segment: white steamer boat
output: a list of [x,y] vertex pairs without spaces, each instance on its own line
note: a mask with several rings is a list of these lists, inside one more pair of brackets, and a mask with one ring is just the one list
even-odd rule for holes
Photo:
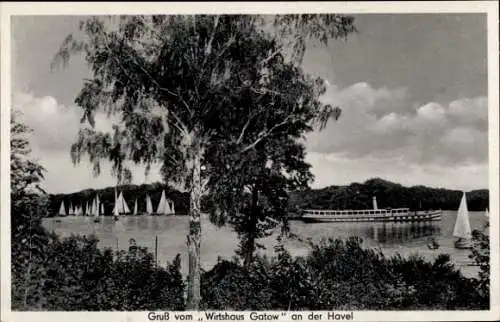
[[437,221],[441,220],[442,210],[412,211],[408,208],[394,208],[378,209],[376,199],[377,198],[373,197],[373,209],[351,210],[321,210],[307,209],[302,211],[302,215],[296,218],[305,222],[407,222],[430,221]]

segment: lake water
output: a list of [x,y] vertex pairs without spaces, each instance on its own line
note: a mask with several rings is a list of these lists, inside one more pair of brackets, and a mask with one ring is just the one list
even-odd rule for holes
[[[290,221],[291,232],[306,240],[319,241],[323,238],[345,238],[351,236],[362,236],[364,246],[380,248],[384,254],[390,256],[397,253],[407,256],[411,254],[418,254],[431,260],[441,253],[449,253],[453,261],[467,277],[477,275],[478,268],[468,265],[470,250],[461,250],[454,248],[454,239],[452,232],[456,216],[456,211],[443,211],[442,221],[423,223],[305,223],[299,221]],[[139,246],[147,247],[154,253],[155,238],[158,237],[158,260],[161,265],[172,261],[177,253],[181,254],[182,273],[186,275],[188,261],[186,239],[189,218],[185,216],[131,216],[122,218],[116,223],[112,217],[106,217],[99,223],[93,222],[93,218],[85,217],[46,218],[43,223],[45,227],[61,236],[70,236],[71,234],[88,235],[94,234],[99,240],[99,246],[123,249],[128,249],[130,238],[134,238]],[[201,248],[202,268],[209,269],[216,263],[219,256],[228,259],[234,256],[238,242],[237,235],[228,227],[219,228],[211,224],[208,219],[202,218],[203,234]],[[294,255],[306,255],[309,249],[307,243],[294,239],[286,239],[285,247]],[[483,229],[487,219],[482,212],[470,212],[471,229]],[[259,241],[267,248],[262,252],[272,255],[279,229],[275,234]],[[439,250],[429,250],[426,243],[431,235],[441,244]]]

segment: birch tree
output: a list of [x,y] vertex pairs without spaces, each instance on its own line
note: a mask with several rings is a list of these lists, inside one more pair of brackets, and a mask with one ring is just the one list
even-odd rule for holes
[[[314,90],[296,104],[297,94],[288,90],[289,84],[305,82],[321,85],[323,80],[294,76],[301,75],[300,66],[308,39],[314,38],[326,45],[331,38],[344,38],[354,30],[353,18],[334,15],[260,16],[238,15],[169,16],[131,16],[93,17],[80,23],[80,36],[68,35],[54,59],[53,65],[66,64],[72,55],[83,54],[92,74],[91,79],[87,79],[75,101],[83,110],[81,122],[88,122],[93,128],[80,131],[77,141],[72,147],[71,154],[74,163],[78,163],[83,155],[88,155],[97,176],[100,172],[100,165],[103,159],[109,160],[119,181],[130,179],[132,173],[126,168],[127,161],[143,165],[147,172],[152,164],[159,163],[165,180],[185,185],[190,194],[190,220],[187,241],[189,257],[188,298],[187,309],[198,310],[200,298],[200,244],[201,240],[200,199],[210,186],[211,174],[220,171],[221,161],[213,162],[221,141],[231,156],[250,152],[285,129],[301,124],[305,126],[324,125],[334,112],[335,108],[320,103],[317,99],[322,91]],[[98,110],[119,119],[108,134],[93,129],[95,115]],[[252,123],[272,111],[273,117],[266,117],[266,122]],[[294,113],[305,107],[308,113]],[[274,103],[282,110],[276,113]]]

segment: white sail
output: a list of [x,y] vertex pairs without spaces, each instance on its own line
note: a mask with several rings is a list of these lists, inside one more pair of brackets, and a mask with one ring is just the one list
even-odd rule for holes
[[95,201],[95,216],[99,216],[100,214],[100,203],[99,196],[97,193]]
[[175,213],[174,203],[172,200],[171,205],[171,214],[174,215]]
[[456,222],[453,231],[453,236],[455,237],[467,239],[471,238],[471,229],[469,220],[469,216],[466,199],[466,195],[464,191],[458,211],[457,216]]
[[101,202],[100,209],[100,215],[104,215],[104,206]]
[[97,196],[95,200],[94,198],[94,216],[99,216],[99,203],[98,198]]
[[116,192],[115,195],[115,206],[114,210],[113,210],[115,214],[130,213],[130,210],[123,196],[122,192],[120,192],[120,194],[117,199],[116,196]]
[[62,216],[65,216],[66,214],[65,206],[64,205],[64,201],[62,201],[60,207],[59,212],[58,214]]
[[120,213],[130,213],[130,210],[123,196],[123,194],[121,191],[119,198],[119,209],[118,209]]
[[134,210],[133,214],[136,215],[137,215],[138,207],[137,203],[137,199],[136,198],[134,206]]
[[165,193],[163,190],[161,196],[160,201],[157,208],[157,214],[170,214],[171,212],[169,204],[165,197]]
[[168,215],[172,214],[171,208],[170,205],[171,201],[170,200],[166,200],[165,206],[164,213]]
[[156,213],[159,214],[163,212],[165,201],[166,203],[165,198],[165,193],[163,190],[161,196],[159,203],[157,207],[157,209]]
[[89,216],[90,214],[89,204],[90,203],[86,202],[85,213],[86,216]]
[[68,211],[69,216],[70,215],[74,215],[74,212],[73,207],[71,201],[70,204]]
[[487,207],[485,211],[485,216],[488,217],[489,217],[489,212]]
[[91,215],[93,215],[91,216],[95,215],[95,199],[92,199],[92,202],[91,200],[89,208],[90,214]]
[[146,197],[146,210],[147,214],[151,214],[153,212],[153,208],[151,200],[148,194]]
[[114,216],[117,216],[115,217],[119,216],[118,207],[118,203],[117,192],[115,188],[115,205],[113,209]]

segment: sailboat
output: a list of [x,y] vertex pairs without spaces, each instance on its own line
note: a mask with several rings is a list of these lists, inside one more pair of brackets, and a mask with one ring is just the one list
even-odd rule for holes
[[153,213],[153,209],[152,202],[149,195],[146,195],[146,212],[149,216],[150,215]]
[[172,212],[170,206],[170,202],[166,200],[165,196],[165,192],[163,189],[161,196],[160,201],[158,205],[156,213],[159,215],[166,214],[172,214]]
[[70,204],[68,211],[68,215],[73,216],[75,214],[74,211],[71,201]]
[[99,199],[98,194],[94,200],[93,199],[92,207],[92,211],[95,218],[94,217],[94,222],[100,222],[100,216],[99,209],[100,211]]
[[62,201],[60,206],[58,215],[62,216],[66,216],[66,212],[64,204],[64,201]]
[[115,205],[113,209],[113,213],[115,221],[117,221],[119,217],[118,207],[118,203],[117,192],[115,188]]
[[487,207],[484,214],[486,217],[489,217],[489,212]]
[[457,217],[453,231],[453,236],[459,238],[455,243],[455,248],[460,249],[468,249],[472,248],[471,233],[471,229],[469,219],[469,215],[466,200],[466,194],[464,191],[461,201],[460,205],[458,210]]
[[138,207],[137,200],[136,198],[134,206],[134,210],[133,215],[136,216],[137,216]]
[[115,219],[116,221],[118,217],[121,213],[122,214],[130,213],[130,210],[126,203],[126,202],[124,199],[122,192],[120,192],[120,194],[118,198],[116,198],[116,190],[115,193],[115,202],[114,213]]
[[172,200],[170,208],[172,216],[173,215],[175,215],[174,203]]

